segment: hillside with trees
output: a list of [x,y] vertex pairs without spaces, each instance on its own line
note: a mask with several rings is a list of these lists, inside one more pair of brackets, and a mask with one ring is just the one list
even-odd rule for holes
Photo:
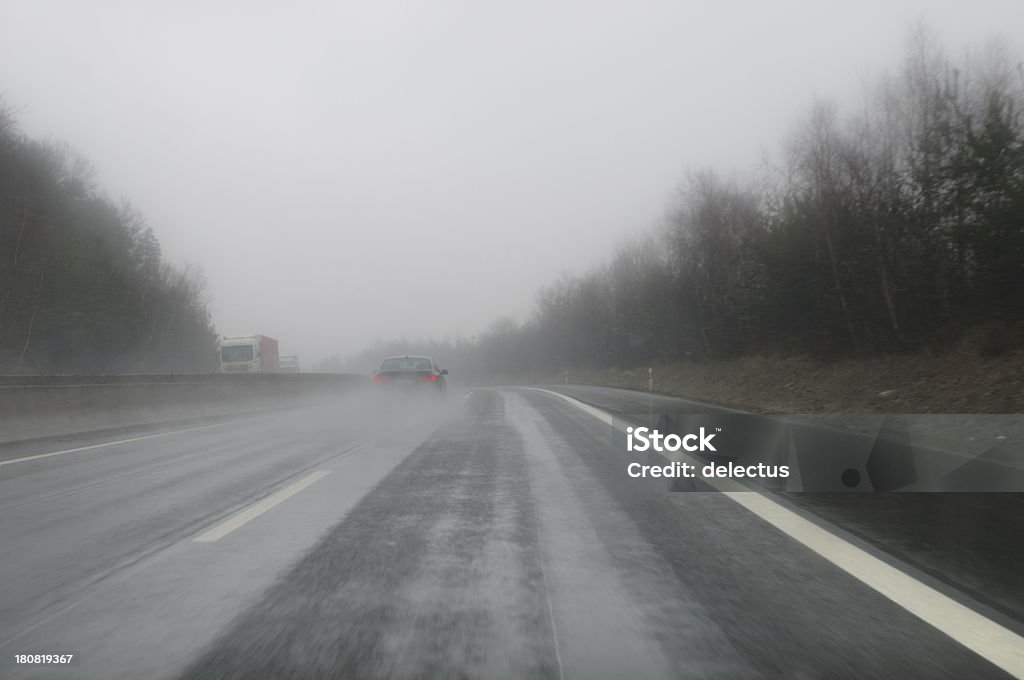
[[882,354],[949,345],[970,327],[992,325],[994,353],[1024,318],[1024,77],[1019,66],[998,53],[957,65],[923,42],[916,45],[900,77],[878,83],[866,112],[845,119],[833,105],[817,104],[792,136],[784,162],[758,187],[721,179],[709,171],[692,175],[664,228],[619,251],[607,266],[547,287],[541,294],[534,318],[518,329],[493,333],[489,342],[504,345],[493,357],[518,355],[522,365],[629,365],[666,357],[734,357],[756,352],[837,356]]
[[172,266],[162,259],[159,242],[141,214],[126,203],[117,206],[96,187],[94,167],[65,144],[45,143],[24,136],[10,110],[0,108],[0,373],[98,373],[206,371],[212,367],[216,337],[203,298],[202,280],[197,271]]

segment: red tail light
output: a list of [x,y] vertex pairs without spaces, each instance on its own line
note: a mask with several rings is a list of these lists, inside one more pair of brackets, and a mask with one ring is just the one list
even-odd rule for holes
[[376,383],[386,383],[388,382],[388,378],[378,375],[374,375],[372,380]]
[[427,382],[434,382],[437,380],[437,376],[432,374],[428,375],[425,375],[420,377],[420,381]]

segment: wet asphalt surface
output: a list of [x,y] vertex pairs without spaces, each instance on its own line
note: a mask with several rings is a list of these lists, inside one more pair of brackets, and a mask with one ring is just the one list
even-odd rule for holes
[[[627,477],[607,426],[546,393],[511,389],[451,393],[445,403],[359,399],[85,451],[0,466],[0,654],[0,677],[113,678],[1002,678],[1008,675],[718,493],[676,493]],[[212,542],[194,540],[250,507],[312,476],[317,480]],[[75,667],[19,668],[10,661],[16,652],[76,652]],[[69,439],[0,452],[0,461],[83,446]],[[1003,591],[1015,589],[1011,516],[1005,563],[996,566]],[[907,553],[940,571],[957,567],[919,549]],[[846,507],[832,519],[855,522],[861,515]],[[618,401],[623,412],[635,409],[627,394]]]

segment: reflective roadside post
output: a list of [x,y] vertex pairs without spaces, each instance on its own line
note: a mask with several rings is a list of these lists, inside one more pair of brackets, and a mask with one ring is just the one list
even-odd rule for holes
[[648,391],[651,392],[653,391],[653,367],[648,367]]

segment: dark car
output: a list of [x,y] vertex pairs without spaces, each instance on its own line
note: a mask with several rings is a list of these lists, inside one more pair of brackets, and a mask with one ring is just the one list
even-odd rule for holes
[[441,395],[445,394],[447,386],[445,377],[449,372],[445,369],[440,369],[433,359],[427,356],[403,356],[385,358],[373,375],[373,383],[393,389],[424,390],[434,390]]

